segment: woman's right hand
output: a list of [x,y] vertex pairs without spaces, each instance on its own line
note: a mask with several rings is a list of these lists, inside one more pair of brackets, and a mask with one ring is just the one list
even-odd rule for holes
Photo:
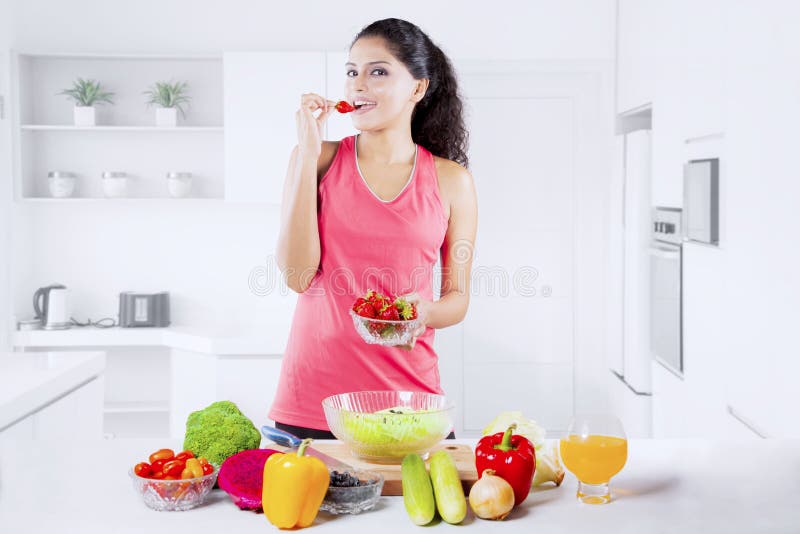
[[[321,96],[313,93],[307,93],[302,95],[300,108],[296,113],[296,120],[298,140],[298,148],[301,155],[308,155],[319,157],[321,152],[323,132],[325,121],[330,113],[335,109],[335,102],[327,100]],[[315,117],[314,112],[321,110],[319,114]]]

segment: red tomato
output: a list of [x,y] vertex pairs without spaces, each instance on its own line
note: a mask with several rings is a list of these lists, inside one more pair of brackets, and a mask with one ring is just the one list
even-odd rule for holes
[[186,466],[184,461],[178,460],[170,460],[165,463],[163,467],[163,471],[165,475],[165,480],[168,476],[179,477],[181,473]]
[[178,477],[171,475],[166,475],[165,477],[164,475],[164,480],[178,480]]
[[160,480],[164,479],[164,475],[163,471],[159,470],[160,471],[153,471],[149,478],[153,479]]
[[161,459],[166,460],[170,460],[174,458],[174,451],[170,449],[161,449],[149,455],[149,461],[152,465],[156,461]]
[[191,451],[187,450],[181,452],[176,455],[175,454],[175,459],[185,461],[190,458],[195,458],[194,454]]
[[207,475],[212,473],[214,472],[214,468],[211,464],[207,463],[203,464],[202,463],[203,475]]
[[145,478],[151,477],[153,471],[151,465],[145,462],[140,463],[135,465],[134,469],[134,473],[138,476]]
[[163,467],[167,460],[155,460],[157,461],[151,463],[151,468],[152,472],[163,471]]

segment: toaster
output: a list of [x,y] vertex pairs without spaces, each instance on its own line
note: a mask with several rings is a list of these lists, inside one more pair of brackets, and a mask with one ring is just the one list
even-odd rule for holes
[[170,325],[170,319],[169,292],[149,293],[121,292],[119,298],[119,327],[165,327]]

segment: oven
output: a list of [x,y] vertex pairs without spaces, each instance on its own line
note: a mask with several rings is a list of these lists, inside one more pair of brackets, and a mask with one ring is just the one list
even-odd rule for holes
[[682,250],[681,209],[677,208],[656,207],[653,212],[652,227],[652,239],[649,251],[650,262],[650,350],[655,360],[675,374],[682,377],[683,373],[682,326]]

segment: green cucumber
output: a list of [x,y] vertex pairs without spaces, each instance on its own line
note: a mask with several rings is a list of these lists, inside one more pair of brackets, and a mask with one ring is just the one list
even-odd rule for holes
[[401,469],[402,489],[405,508],[412,521],[419,526],[426,525],[432,521],[436,512],[433,490],[430,477],[426,469],[424,461],[418,454],[409,454],[402,460]]
[[449,453],[443,449],[432,454],[430,458],[430,476],[434,492],[436,506],[440,515],[444,521],[453,524],[461,523],[466,516],[467,504],[463,489],[455,463]]

